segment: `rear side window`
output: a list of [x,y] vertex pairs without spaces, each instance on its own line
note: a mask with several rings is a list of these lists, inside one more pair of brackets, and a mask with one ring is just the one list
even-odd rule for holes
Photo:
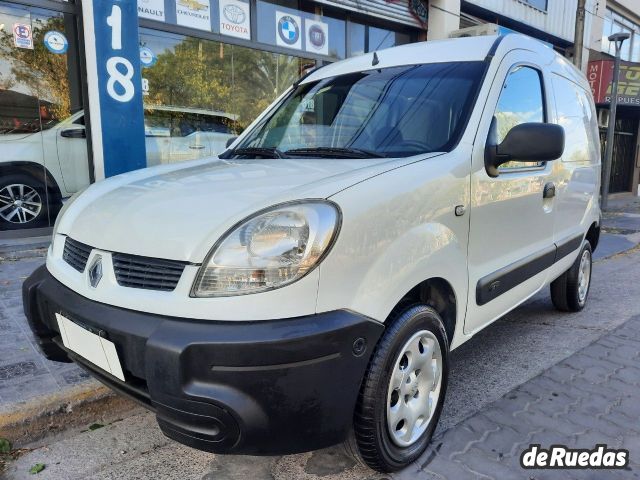
[[[495,115],[497,123],[498,142],[502,142],[509,131],[519,124],[531,122],[545,122],[546,118],[544,104],[542,81],[539,70],[526,66],[516,66],[508,75],[503,85]],[[512,161],[500,166],[499,171],[511,171],[523,168],[530,168],[544,165],[543,161],[537,164]]]
[[599,154],[599,139],[595,108],[589,94],[582,88],[573,82],[558,75],[554,74],[552,80],[555,93],[556,105],[559,124],[565,128],[565,149],[562,159],[566,162],[596,162]]

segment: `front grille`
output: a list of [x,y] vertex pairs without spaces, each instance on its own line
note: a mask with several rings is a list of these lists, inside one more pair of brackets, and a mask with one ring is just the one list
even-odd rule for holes
[[112,256],[116,279],[119,285],[127,287],[165,291],[173,291],[176,287],[186,264],[185,262],[152,258],[118,253],[114,253]]
[[86,266],[92,247],[67,237],[65,243],[63,253],[63,260],[79,272],[83,272]]

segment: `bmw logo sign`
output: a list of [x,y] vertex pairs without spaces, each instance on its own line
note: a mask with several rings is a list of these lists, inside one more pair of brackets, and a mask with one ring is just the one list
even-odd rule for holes
[[300,35],[300,29],[297,22],[290,15],[286,15],[281,17],[278,23],[278,33],[283,42],[289,45],[293,45],[297,43]]

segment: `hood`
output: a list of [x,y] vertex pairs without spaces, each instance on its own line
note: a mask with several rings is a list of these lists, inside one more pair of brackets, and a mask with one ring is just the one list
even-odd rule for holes
[[282,202],[311,198],[327,198],[335,193],[367,178],[416,160],[410,159],[291,159],[223,160],[217,158],[150,168],[114,177],[93,185],[68,206],[59,222],[58,231],[95,248],[116,252],[201,263],[216,241],[232,226],[257,211]]

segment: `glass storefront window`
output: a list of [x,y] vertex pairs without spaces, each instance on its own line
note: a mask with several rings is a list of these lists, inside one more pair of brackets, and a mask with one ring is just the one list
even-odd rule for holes
[[615,44],[609,41],[608,37],[614,33],[625,32],[630,34],[630,38],[624,42],[621,52],[621,59],[625,61],[640,62],[640,25],[633,22],[627,18],[622,16],[611,10],[607,9],[603,24],[602,43],[602,51],[610,55],[615,56]]
[[299,77],[303,69],[315,65],[312,60],[208,40],[147,29],[141,29],[140,46],[149,49],[154,58],[152,65],[143,69],[143,78],[148,87],[144,98],[147,159],[148,166],[206,157],[224,150],[228,140],[242,132],[261,112]]
[[[259,42],[315,54],[326,55],[338,59],[343,59],[346,55],[346,21],[306,12],[296,9],[297,2],[280,1],[276,3],[258,0],[257,7],[258,30],[257,35]],[[310,40],[312,28],[315,28],[317,41],[315,44]]]
[[366,29],[365,25],[353,22],[350,22],[349,27],[349,33],[350,47],[349,56],[357,56],[366,53],[366,47],[365,43]]
[[392,47],[396,44],[395,41],[395,35],[393,31],[378,28],[374,27],[369,27],[369,47],[368,51],[370,52]]
[[411,41],[410,35],[376,27],[363,25],[358,23],[351,22],[349,26],[350,51],[349,56],[355,56],[408,43]]
[[89,170],[85,129],[80,119],[83,115],[75,42],[75,19],[73,15],[0,2],[0,231],[52,226],[63,200],[89,184]]

